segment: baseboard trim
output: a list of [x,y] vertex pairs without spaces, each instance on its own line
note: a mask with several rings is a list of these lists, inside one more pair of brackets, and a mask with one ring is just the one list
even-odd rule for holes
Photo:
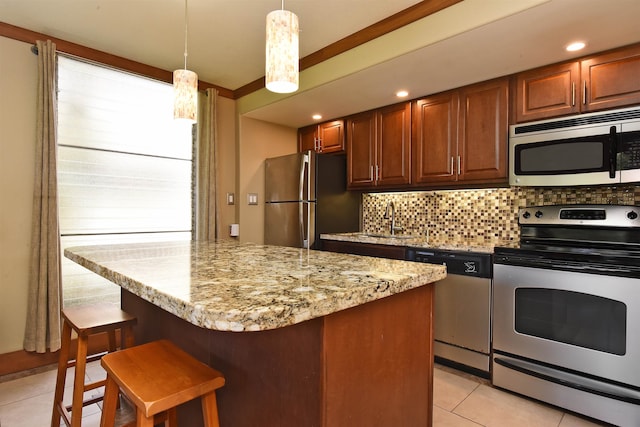
[[[18,377],[31,371],[43,368],[51,365],[55,366],[58,362],[59,351],[42,353],[28,352],[23,350],[13,352],[0,354],[0,382],[10,379],[9,377]],[[106,351],[108,348],[108,338],[106,333],[91,335],[89,339],[88,354],[94,354]],[[71,351],[72,357],[75,358],[77,343],[77,339],[72,339]],[[120,342],[120,331],[118,330],[116,334],[118,346]]]

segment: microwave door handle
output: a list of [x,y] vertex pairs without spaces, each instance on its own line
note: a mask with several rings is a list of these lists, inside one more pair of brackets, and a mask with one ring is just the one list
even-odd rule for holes
[[609,134],[610,142],[609,175],[612,180],[615,176],[617,169],[618,140],[618,137],[615,126],[611,126],[610,131],[610,136]]

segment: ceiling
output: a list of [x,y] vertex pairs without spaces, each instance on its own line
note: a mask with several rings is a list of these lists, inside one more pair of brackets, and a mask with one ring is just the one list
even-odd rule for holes
[[[640,42],[637,19],[640,14],[640,0],[466,0],[300,72],[300,91],[287,95],[274,94],[262,89],[238,99],[238,112],[245,116],[293,127],[312,123],[311,114],[317,112],[330,119],[397,102],[394,94],[397,89],[407,89],[412,98],[623,45]],[[0,0],[0,21],[168,70],[183,68],[185,4],[183,0]],[[264,27],[267,13],[281,7],[281,0],[188,0],[188,68],[197,72],[201,80],[233,91],[264,76]],[[300,57],[305,57],[393,14],[420,2],[413,0],[287,0],[284,6],[298,15],[300,20]],[[577,39],[587,41],[587,49],[570,55],[563,50],[564,44]]]

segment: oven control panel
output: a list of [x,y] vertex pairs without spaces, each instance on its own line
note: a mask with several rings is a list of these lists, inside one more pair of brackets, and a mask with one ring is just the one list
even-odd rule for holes
[[640,227],[640,207],[636,206],[616,205],[553,205],[549,206],[538,206],[521,208],[519,212],[519,223],[522,225],[558,225],[612,227]]

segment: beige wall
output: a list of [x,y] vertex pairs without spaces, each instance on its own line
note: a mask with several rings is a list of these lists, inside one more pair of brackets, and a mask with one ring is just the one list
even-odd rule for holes
[[[240,235],[240,240],[246,242],[263,243],[264,221],[264,159],[297,152],[297,129],[286,127],[244,117],[239,119],[239,143],[238,190],[237,199],[239,211]],[[247,197],[249,193],[258,193],[258,205],[247,205]]]
[[37,69],[36,57],[30,50],[31,45],[5,38],[0,37],[0,354],[21,349],[26,315],[28,268],[30,249],[30,226],[33,194],[35,124]]

